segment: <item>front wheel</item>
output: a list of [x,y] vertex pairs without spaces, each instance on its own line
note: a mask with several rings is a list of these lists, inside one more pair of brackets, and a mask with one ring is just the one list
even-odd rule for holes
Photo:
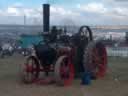
[[27,58],[26,63],[22,65],[22,69],[21,76],[23,82],[29,84],[29,83],[33,83],[35,79],[36,80],[39,76],[39,67],[40,67],[38,62],[36,58],[33,56],[31,56]]

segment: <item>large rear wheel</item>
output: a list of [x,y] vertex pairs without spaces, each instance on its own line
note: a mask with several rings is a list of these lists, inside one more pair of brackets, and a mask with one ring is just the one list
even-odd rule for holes
[[55,65],[55,72],[54,70],[55,76],[55,80],[58,85],[67,86],[67,85],[71,85],[72,82],[74,78],[74,66],[71,61],[67,56],[63,56],[59,57]]
[[90,42],[86,48],[85,52],[84,53],[84,62],[83,60],[85,71],[86,71],[91,73],[92,77],[98,78],[103,77],[105,76],[107,68],[107,55],[105,45],[100,41],[92,41],[94,42]]

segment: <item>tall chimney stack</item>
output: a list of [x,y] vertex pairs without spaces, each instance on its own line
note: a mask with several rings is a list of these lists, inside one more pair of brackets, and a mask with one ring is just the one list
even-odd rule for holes
[[49,32],[50,26],[50,4],[43,4],[43,32],[47,32],[45,33]]

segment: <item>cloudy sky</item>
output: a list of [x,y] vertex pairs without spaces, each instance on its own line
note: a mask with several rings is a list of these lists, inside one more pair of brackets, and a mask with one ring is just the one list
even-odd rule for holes
[[59,24],[66,25],[64,24],[77,25],[84,25],[82,24],[89,25],[128,25],[128,0],[0,0],[0,24],[23,24],[23,19],[25,14],[27,20],[27,24],[41,24],[42,22],[42,8],[41,4],[48,2],[51,4],[51,24]]

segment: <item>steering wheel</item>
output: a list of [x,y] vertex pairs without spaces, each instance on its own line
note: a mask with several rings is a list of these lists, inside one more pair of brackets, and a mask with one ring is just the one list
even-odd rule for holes
[[89,26],[81,26],[78,33],[80,36],[86,36],[89,40],[90,41],[94,40],[93,39],[92,31],[91,30]]

